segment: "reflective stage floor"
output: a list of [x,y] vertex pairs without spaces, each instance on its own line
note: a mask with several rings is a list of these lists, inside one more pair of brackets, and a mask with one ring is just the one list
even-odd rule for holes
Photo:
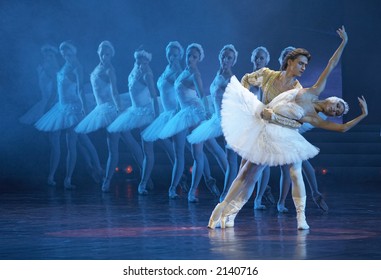
[[136,182],[120,180],[115,182],[110,193],[103,194],[98,187],[90,183],[79,186],[73,191],[66,191],[60,186],[54,187],[44,186],[2,186],[0,198],[0,260],[21,260],[25,259],[44,260],[75,260],[79,259],[94,260],[131,260],[164,260],[168,259],[187,260],[193,259],[234,260],[247,259],[276,260],[348,260],[381,259],[381,190],[375,185],[334,185],[326,186],[324,192],[330,211],[325,215],[315,206],[310,198],[307,202],[307,218],[311,229],[307,231],[297,231],[296,226],[295,211],[290,196],[287,202],[290,212],[285,214],[278,214],[274,205],[263,211],[253,210],[252,198],[236,218],[235,228],[209,230],[207,226],[209,216],[217,201],[202,185],[199,190],[200,203],[188,204],[185,193],[178,200],[169,200],[165,186],[158,186],[151,195],[145,196],[138,196]]

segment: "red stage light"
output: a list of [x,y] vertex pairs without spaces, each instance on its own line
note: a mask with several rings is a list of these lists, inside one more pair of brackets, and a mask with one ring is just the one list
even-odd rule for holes
[[125,172],[128,174],[131,174],[133,171],[133,169],[131,165],[129,165],[125,168]]
[[326,175],[328,173],[328,169],[323,168],[322,170],[321,168],[321,171],[322,175]]
[[115,172],[119,172],[119,167],[116,167],[115,170]]
[[190,166],[189,169],[189,173],[191,173],[192,175],[193,167],[194,166]]

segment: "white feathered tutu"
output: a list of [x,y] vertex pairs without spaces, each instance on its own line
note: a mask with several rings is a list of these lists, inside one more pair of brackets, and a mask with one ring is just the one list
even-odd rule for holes
[[153,108],[151,103],[149,103],[143,107],[132,106],[128,108],[117,117],[107,128],[108,131],[112,133],[127,131],[145,126],[149,124],[153,121],[155,117]]
[[206,114],[203,106],[201,102],[197,102],[180,110],[174,117],[170,119],[164,127],[159,135],[159,138],[166,139],[186,129],[191,128],[197,125],[202,121],[206,119]]
[[176,114],[176,110],[167,110],[169,111],[165,111],[162,113],[141,133],[142,138],[146,141],[151,142],[155,141],[159,139],[159,136],[165,126],[172,117]]
[[222,135],[223,134],[221,126],[221,118],[216,114],[217,113],[213,114],[212,118],[203,122],[197,127],[193,130],[191,134],[187,137],[188,142],[192,144],[195,144],[203,142],[209,139],[218,137]]
[[96,106],[76,127],[75,130],[78,133],[83,133],[87,134],[88,133],[93,132],[101,128],[104,128],[111,124],[116,118],[118,114],[116,107],[112,102],[107,102]]
[[19,121],[24,124],[31,125],[35,123],[43,116],[46,111],[47,103],[48,105],[48,100],[46,99],[41,99],[34,105],[23,115],[19,118]]
[[41,131],[55,131],[67,129],[78,124],[83,118],[82,109],[79,104],[66,104],[56,103],[53,107],[38,120],[35,124],[36,128]]
[[[275,108],[278,101],[284,101],[287,96],[291,91],[281,94],[276,98],[267,106],[260,102],[255,95],[241,85],[235,76],[233,76],[223,96],[221,115],[221,125],[226,140],[230,147],[242,157],[254,163],[259,164],[273,166],[288,164],[309,159],[317,155],[320,150],[312,145],[303,137],[299,133],[297,129],[291,129],[267,122],[261,118],[260,114],[265,107]],[[291,104],[294,107],[299,105]]]

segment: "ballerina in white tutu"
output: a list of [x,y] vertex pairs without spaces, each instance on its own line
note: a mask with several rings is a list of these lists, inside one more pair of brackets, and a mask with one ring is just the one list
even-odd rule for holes
[[[134,129],[138,129],[141,133],[148,125],[152,123],[159,111],[158,107],[156,90],[153,77],[153,73],[149,65],[153,55],[142,49],[135,51],[134,55],[135,61],[134,66],[128,78],[130,96],[131,98],[132,106],[123,112],[108,126],[107,130],[112,133],[122,132],[121,133],[129,132]],[[147,185],[150,180],[150,176],[154,163],[154,157],[153,142],[142,139],[142,148],[144,156],[142,167],[140,183],[138,187],[138,193],[142,195],[148,194]]]
[[231,76],[233,76],[232,67],[236,64],[238,53],[233,44],[224,45],[219,54],[220,68],[210,87],[210,90],[213,102],[215,112],[210,119],[203,122],[196,128],[192,132],[187,138],[190,143],[193,144],[202,142],[215,157],[221,169],[225,173],[224,190],[220,198],[222,201],[229,187],[236,176],[238,171],[237,154],[226,145],[226,154],[215,139],[223,135],[221,127],[221,106],[223,94]]
[[[96,131],[100,129],[104,129],[106,133],[107,144],[108,148],[108,157],[105,177],[102,184],[102,191],[105,192],[109,191],[110,187],[110,182],[117,166],[119,157],[118,150],[118,146],[120,134],[118,133],[109,133],[106,129],[109,124],[116,119],[120,110],[120,101],[117,86],[115,70],[111,62],[112,58],[115,54],[115,50],[110,41],[102,41],[99,46],[97,51],[100,61],[91,74],[90,79],[96,103],[96,107],[76,126],[75,131],[81,134],[87,134]],[[125,135],[125,137],[132,137],[132,135]]]
[[[175,154],[173,144],[170,138],[160,139],[159,136],[162,130],[167,123],[176,113],[178,109],[178,105],[174,83],[183,70],[181,66],[180,62],[184,54],[184,49],[178,41],[170,41],[166,47],[166,56],[168,63],[164,71],[157,81],[157,86],[159,90],[161,103],[163,107],[163,112],[140,134],[144,140],[153,142],[159,140],[163,146],[170,160],[173,165],[178,164]],[[187,191],[186,177],[183,173],[181,176],[181,185],[184,190]],[[173,199],[177,197],[177,193],[170,190],[169,193],[169,197]],[[176,176],[174,173],[172,176]]]
[[37,70],[39,87],[41,95],[41,99],[27,111],[24,115],[19,118],[19,121],[24,124],[32,125],[44,115],[57,101],[57,73],[59,69],[59,65],[57,59],[58,49],[50,44],[46,44],[41,47],[42,61],[41,65],[38,66]]
[[[38,130],[43,131],[50,132],[52,147],[52,153],[50,165],[50,170],[48,178],[48,184],[55,185],[54,176],[58,166],[60,158],[60,136],[63,131],[66,133],[67,147],[68,151],[66,165],[66,176],[64,180],[64,185],[65,189],[71,189],[75,188],[71,181],[75,166],[77,157],[77,135],[73,129],[82,119],[85,112],[82,88],[83,82],[83,75],[82,68],[76,56],[77,50],[75,46],[70,41],[66,41],[60,44],[60,50],[61,54],[66,61],[64,65],[57,74],[57,80],[58,102],[45,114],[37,121],[35,125]],[[98,156],[94,146],[86,135],[82,135],[80,142],[85,146],[92,164],[92,168],[98,173],[102,172]]]
[[[317,81],[311,88],[296,89],[285,92],[275,98],[266,106],[239,83],[237,79],[233,77],[225,92],[222,107],[222,126],[225,137],[229,145],[246,160],[239,172],[224,200],[216,206],[210,218],[208,227],[212,229],[219,225],[223,228],[227,226],[234,226],[234,220],[235,216],[251,196],[253,189],[253,182],[256,182],[265,165],[272,166],[290,164],[290,170],[293,186],[292,193],[297,215],[297,228],[301,230],[310,229],[305,217],[306,195],[301,169],[302,161],[313,157],[320,151],[301,136],[297,129],[302,123],[306,122],[316,127],[333,131],[344,132],[358,124],[368,113],[366,102],[364,98],[358,98],[362,112],[359,116],[352,120],[343,124],[328,121],[321,118],[317,113],[321,112],[328,116],[340,116],[348,112],[348,105],[341,98],[331,97],[324,100],[318,100],[319,96],[325,87],[328,76],[339,61],[348,39],[344,26],[336,31],[343,40]],[[229,215],[233,221],[227,221]]]
[[[162,139],[173,137],[176,158],[172,174],[172,179],[169,191],[170,196],[176,197],[176,189],[178,185],[184,169],[184,154],[186,137],[190,131],[206,119],[208,106],[203,89],[201,75],[198,69],[197,64],[203,60],[204,56],[204,52],[202,46],[193,42],[187,47],[186,54],[186,68],[175,81],[175,88],[180,106],[180,111],[166,123],[159,136]],[[196,191],[204,170],[204,160],[203,144],[200,143],[191,145],[192,154],[194,161],[192,169],[192,183],[188,195],[188,202],[197,202]]]

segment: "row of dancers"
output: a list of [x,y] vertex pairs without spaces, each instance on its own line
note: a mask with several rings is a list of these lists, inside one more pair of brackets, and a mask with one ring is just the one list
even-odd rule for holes
[[[106,192],[110,191],[112,177],[119,161],[118,148],[120,138],[126,143],[141,169],[141,175],[138,191],[141,195],[147,194],[152,186],[151,173],[154,166],[154,142],[161,140],[173,165],[171,184],[168,191],[169,198],[174,199],[178,197],[178,187],[184,187],[184,154],[186,145],[191,151],[193,160],[191,185],[188,192],[188,202],[198,202],[196,191],[203,175],[209,189],[224,203],[231,186],[242,176],[250,178],[243,170],[247,170],[250,164],[261,166],[258,176],[251,180],[251,194],[257,178],[263,178],[258,184],[257,194],[254,205],[255,209],[265,209],[261,199],[265,193],[271,201],[271,193],[268,187],[269,170],[266,166],[281,165],[282,179],[280,196],[277,206],[280,212],[288,211],[284,204],[292,180],[294,201],[295,182],[290,173],[290,168],[295,167],[294,161],[251,161],[250,154],[242,153],[238,143],[230,144],[227,135],[240,135],[241,140],[260,145],[255,147],[247,143],[255,153],[271,155],[274,151],[267,150],[262,141],[270,143],[272,139],[262,139],[258,142],[250,133],[226,132],[221,125],[222,100],[226,98],[226,88],[234,77],[232,69],[237,60],[238,52],[232,44],[224,45],[219,54],[220,67],[210,87],[211,101],[205,93],[198,65],[204,58],[204,50],[200,44],[192,43],[184,50],[178,41],[171,41],[166,48],[167,66],[155,85],[153,74],[149,64],[153,56],[142,48],[134,53],[135,63],[128,79],[129,94],[119,94],[116,81],[116,74],[111,62],[116,51],[110,41],[102,41],[98,48],[99,62],[89,77],[96,104],[89,114],[85,113],[86,98],[83,93],[83,70],[76,56],[77,49],[70,41],[61,42],[59,49],[65,61],[64,66],[58,70],[57,63],[47,66],[49,60],[53,61],[57,51],[53,46],[45,46],[42,50],[48,57],[39,69],[40,81],[51,93],[46,100],[44,109],[48,107],[56,88],[59,101],[38,120],[34,120],[37,130],[49,132],[52,146],[48,184],[55,185],[54,177],[59,161],[60,134],[65,131],[68,149],[64,187],[69,190],[75,187],[71,181],[77,155],[77,142],[88,151],[89,165],[95,178],[99,180],[103,177],[102,191]],[[247,88],[253,87],[251,95],[265,104],[269,104],[279,94],[290,89],[303,89],[296,78],[302,75],[310,58],[308,51],[298,48],[286,48],[282,53],[279,61],[283,63],[279,72],[266,68],[270,56],[265,47],[259,47],[253,51],[252,58],[255,71],[242,77],[242,84]],[[108,156],[106,170],[102,170],[96,150],[87,134],[101,129],[105,130],[107,136]],[[312,196],[321,209],[329,210],[317,188],[315,172],[307,160],[312,155],[302,157],[303,169],[311,186]],[[213,154],[225,175],[224,188],[221,196],[215,180],[211,176],[207,157],[204,152],[204,146]],[[300,123],[284,117],[282,113],[278,114],[272,113],[270,121],[282,126],[289,125],[301,131],[313,127],[306,125],[300,127]],[[228,219],[234,223],[234,215],[223,213],[219,205],[222,219],[213,217],[210,227],[214,228],[220,221]],[[240,114],[233,113],[228,117],[237,129],[241,129],[244,120],[240,120]],[[135,129],[139,130],[141,137],[141,146],[130,132]],[[219,145],[217,139],[224,136],[227,141],[225,150]],[[339,29],[340,36],[346,44],[347,37],[344,29]],[[185,53],[186,69],[181,68],[181,61]],[[238,168],[238,155],[242,157],[241,167]],[[321,127],[309,119],[303,121]],[[213,103],[214,110],[210,110],[209,102]],[[246,199],[240,199],[242,207]],[[336,104],[346,104],[341,101]],[[242,105],[235,109],[242,109]]]

